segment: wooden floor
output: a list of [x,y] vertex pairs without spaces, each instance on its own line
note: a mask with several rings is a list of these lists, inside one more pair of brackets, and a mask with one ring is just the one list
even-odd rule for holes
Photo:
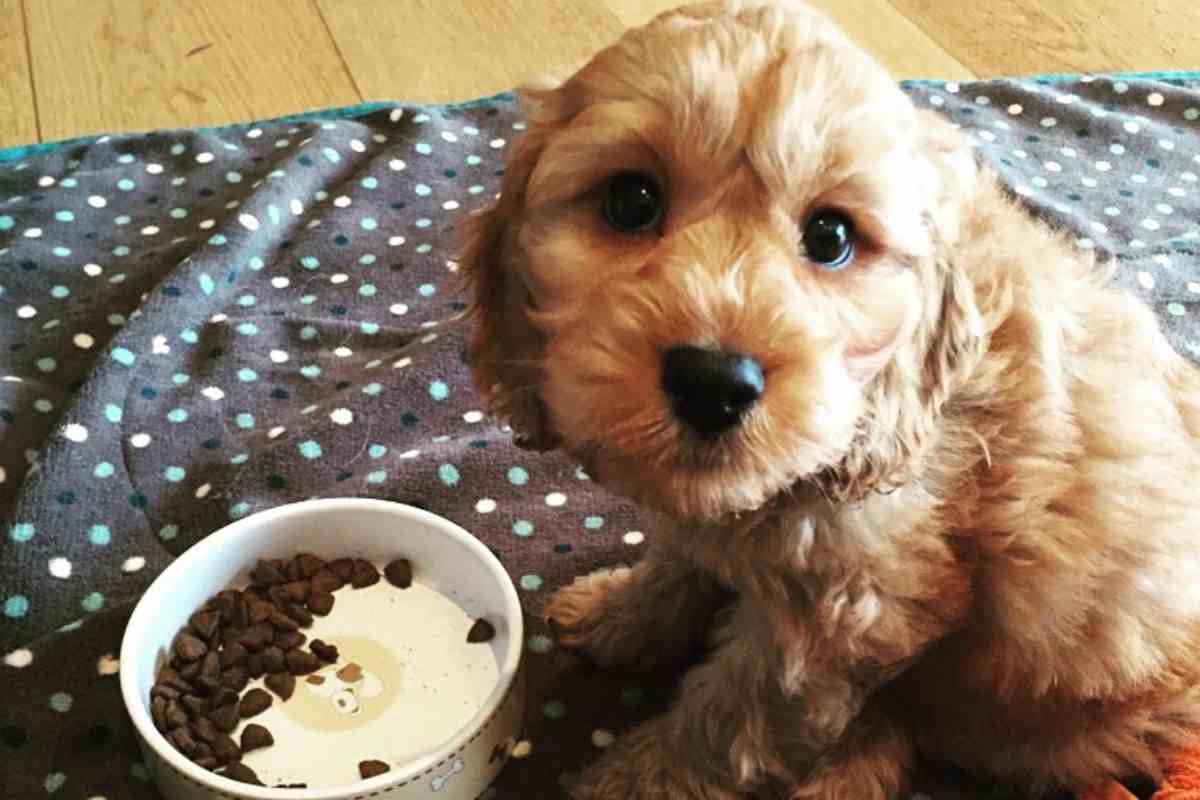
[[[675,0],[0,0],[0,147],[101,132],[226,123],[371,100],[446,101],[502,91],[538,73],[568,70],[592,51],[662,9],[675,5]],[[1029,73],[1200,68],[1200,4],[1194,0],[817,0],[898,77],[966,78]]]

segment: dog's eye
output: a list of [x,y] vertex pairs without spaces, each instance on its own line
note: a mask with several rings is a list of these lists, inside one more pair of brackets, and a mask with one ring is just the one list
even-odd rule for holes
[[620,172],[610,178],[606,187],[603,203],[603,212],[606,220],[614,229],[622,233],[639,233],[654,227],[660,222],[663,214],[663,202],[660,191],[655,181],[647,174],[635,172]]
[[803,232],[803,247],[808,258],[826,269],[840,269],[849,263],[854,253],[853,228],[851,220],[842,212],[830,209],[822,209],[813,214],[805,224]]

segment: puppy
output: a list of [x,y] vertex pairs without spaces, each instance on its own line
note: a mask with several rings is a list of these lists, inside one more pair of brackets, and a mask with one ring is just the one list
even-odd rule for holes
[[681,8],[630,32],[559,86],[528,91],[528,131],[512,151],[498,201],[469,220],[463,265],[473,283],[476,325],[469,354],[478,390],[527,447],[566,449],[599,481],[659,514],[649,547],[639,564],[584,576],[557,593],[546,610],[564,643],[604,666],[673,663],[702,641],[708,656],[685,674],[671,710],[624,735],[571,791],[579,800],[724,800],[761,792],[794,798],[899,798],[917,753],[1030,789],[1086,791],[1117,776],[1160,773],[1160,754],[1187,743],[1200,721],[1200,396],[1198,372],[1171,349],[1146,307],[1109,286],[1109,271],[1011,202],[952,125],[913,106],[883,70],[820,15],[798,2],[729,0]]

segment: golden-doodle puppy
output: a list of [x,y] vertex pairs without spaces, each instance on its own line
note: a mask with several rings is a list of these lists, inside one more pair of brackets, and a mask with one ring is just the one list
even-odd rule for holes
[[899,797],[917,753],[1038,790],[1086,790],[1118,775],[1159,772],[1158,754],[1183,743],[1200,720],[1200,379],[1166,342],[1149,310],[1109,285],[1107,271],[1009,200],[952,125],[914,107],[884,71],[822,16],[795,1],[731,0],[684,7],[629,33],[557,87],[529,91],[529,129],[511,153],[499,200],[469,221],[464,266],[473,282],[477,321],[470,352],[477,385],[495,411],[530,448],[563,447],[602,483],[659,513],[659,524],[640,563],[583,577],[560,591],[545,610],[564,643],[603,665],[643,665],[681,659],[699,639],[708,647],[706,660],[686,672],[672,708],[622,737],[571,791],[580,800],[714,800],[755,795],[868,800]]

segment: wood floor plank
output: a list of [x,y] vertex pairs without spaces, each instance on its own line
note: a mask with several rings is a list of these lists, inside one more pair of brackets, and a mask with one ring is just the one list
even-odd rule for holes
[[593,52],[616,38],[624,27],[618,18],[594,0],[409,0],[402,4],[390,0],[316,0],[360,90],[366,99],[438,102],[467,99],[506,90],[545,73],[566,75]]
[[21,0],[0,0],[0,148],[36,142],[39,138],[28,62]]
[[[920,78],[969,79],[974,75],[965,65],[885,0],[809,0],[838,23],[852,39],[875,57],[895,78]],[[628,26],[642,24],[656,14],[681,4],[676,0],[606,0],[606,5]]]
[[1200,4],[1188,0],[958,0],[949,14],[944,0],[891,0],[892,6],[915,23],[957,59],[982,77],[1051,72],[1193,69],[1200,67]]
[[186,3],[155,0],[38,0],[26,3],[28,33],[43,137],[48,140],[87,133],[212,124],[266,117],[320,107],[356,103],[359,97],[315,6],[306,0],[190,0]]

